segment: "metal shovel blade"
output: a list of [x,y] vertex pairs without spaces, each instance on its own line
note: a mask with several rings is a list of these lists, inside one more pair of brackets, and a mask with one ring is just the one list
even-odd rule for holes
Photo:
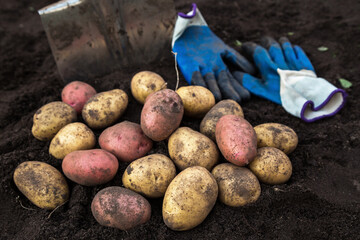
[[124,67],[139,65],[152,62],[170,53],[172,32],[176,18],[176,14],[173,0],[62,0],[39,10],[43,26],[60,74],[65,82],[77,80],[91,82],[94,77],[102,76]]

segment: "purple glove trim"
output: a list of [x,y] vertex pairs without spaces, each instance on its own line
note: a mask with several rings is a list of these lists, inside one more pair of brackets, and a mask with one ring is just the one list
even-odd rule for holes
[[194,3],[192,3],[192,9],[193,13],[192,15],[188,15],[183,13],[182,12],[178,13],[178,17],[179,16],[183,18],[189,18],[187,19],[193,18],[196,14],[197,5]]
[[[310,101],[305,102],[301,111],[301,119],[305,121],[306,122],[313,122],[315,121],[323,118],[332,116],[338,113],[342,108],[345,104],[347,96],[347,93],[342,89],[335,89],[322,104],[315,108],[314,109],[314,105],[313,101],[309,100]],[[317,111],[326,105],[336,93],[340,93],[338,92],[342,93],[343,97],[343,101],[341,105],[333,112],[329,114],[316,117],[317,118],[310,119],[306,119],[304,116],[305,111],[309,104],[311,106],[311,110],[313,111]]]

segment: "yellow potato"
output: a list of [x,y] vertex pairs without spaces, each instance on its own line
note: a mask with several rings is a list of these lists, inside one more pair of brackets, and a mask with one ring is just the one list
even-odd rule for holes
[[260,183],[257,178],[249,169],[245,167],[241,167],[234,165],[230,163],[224,163],[216,166],[212,171],[213,175],[217,181],[219,189],[219,197],[220,201],[229,206],[238,207],[246,205],[255,202],[259,198],[261,191]]
[[209,110],[215,105],[215,98],[211,91],[204,87],[192,85],[193,86],[185,86],[178,89],[175,91],[178,93],[182,100],[184,105],[184,115],[189,117],[200,118],[204,117]]
[[264,147],[258,149],[257,155],[253,161],[249,165],[250,170],[254,173],[261,182],[273,185],[280,184],[284,183],[288,181],[292,174],[292,165],[290,160],[286,154],[280,150],[276,148],[270,147]]
[[125,187],[136,192],[151,198],[163,197],[168,186],[173,179],[176,175],[176,169],[174,163],[167,156],[160,154],[153,154],[138,159],[132,162],[126,169],[122,177],[122,182]]
[[58,159],[62,159],[71,152],[78,150],[86,150],[90,149],[94,147],[96,143],[96,139],[94,134],[91,129],[90,129],[84,124],[79,122],[75,122],[67,125],[60,130],[51,141],[49,149],[49,153],[53,156]]
[[126,109],[128,104],[128,97],[126,93],[120,89],[115,89],[113,90],[99,93],[90,98],[86,103],[83,108],[82,112],[82,116],[85,121],[89,127],[96,129],[104,128],[109,126],[116,122],[119,119]]
[[43,162],[35,161],[27,161],[20,164],[15,170],[13,177],[15,184],[18,188],[32,203],[41,208],[46,209],[54,209],[58,206],[62,205],[68,200],[69,196],[69,189],[65,178],[57,169],[50,165]]
[[166,191],[163,201],[162,213],[164,222],[170,229],[178,231],[183,231],[191,229],[202,223],[211,211],[216,202],[218,195],[218,186],[216,181],[212,174],[204,168],[200,166],[194,166],[186,169],[179,173],[173,180]]
[[55,101],[47,104],[41,107],[35,114],[33,118],[33,122],[32,131],[33,136],[39,140],[44,141],[51,140],[61,128],[70,123],[76,121],[77,117],[76,110],[69,105],[63,102],[59,101]]
[[142,104],[144,104],[145,100],[149,94],[166,88],[167,84],[166,83],[162,77],[156,73],[149,71],[142,71],[134,75],[131,81],[131,90],[132,94],[137,101]]
[[297,146],[298,142],[298,137],[295,131],[289,127],[285,125],[277,123],[264,123],[254,127],[257,137],[257,144],[258,148],[263,147],[273,147],[277,148],[281,150],[285,153],[288,154],[294,151]]
[[244,117],[243,111],[241,107],[237,102],[233,100],[227,99],[228,100],[223,100],[219,102],[211,108],[209,112],[207,113],[203,119],[200,124],[200,132],[208,137],[215,142],[216,140],[215,135],[215,131],[216,125],[218,121],[222,116],[227,115],[235,115],[237,116]]
[[168,141],[168,146],[169,154],[171,158],[179,169],[183,170],[188,167],[195,166],[200,166],[205,167],[209,172],[218,161],[219,159],[219,151],[215,143],[209,138],[199,132],[195,131],[188,127],[181,127],[176,130],[170,137]]

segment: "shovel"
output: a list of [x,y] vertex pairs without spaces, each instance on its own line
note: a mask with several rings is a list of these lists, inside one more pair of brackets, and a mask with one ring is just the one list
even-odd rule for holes
[[171,45],[171,39],[176,18],[176,14],[173,0],[63,0],[42,8],[38,11],[60,74],[65,83],[76,80],[90,82],[94,79],[125,67],[137,66],[155,61],[170,53]]

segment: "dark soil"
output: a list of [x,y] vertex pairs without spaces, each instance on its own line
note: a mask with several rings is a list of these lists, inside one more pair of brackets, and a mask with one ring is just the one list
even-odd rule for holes
[[[14,170],[21,162],[34,160],[46,162],[61,170],[61,162],[48,154],[49,143],[36,140],[31,134],[32,118],[36,110],[48,102],[60,100],[60,93],[64,85],[60,78],[39,17],[36,10],[54,1],[37,0],[29,1],[11,0],[0,0],[0,190],[0,239],[7,239],[353,239],[359,239],[360,219],[360,87],[359,83],[360,69],[360,0],[354,0],[290,0],[286,1],[272,0],[243,0],[239,1],[199,0],[197,4],[212,30],[229,45],[235,47],[235,41],[255,41],[266,34],[276,38],[287,35],[292,42],[300,45],[307,53],[319,75],[340,88],[339,78],[349,79],[354,85],[347,90],[349,96],[346,106],[334,117],[309,124],[289,115],[282,107],[254,96],[250,102],[242,104],[246,119],[253,125],[268,122],[275,122],[288,125],[296,131],[299,137],[299,146],[290,156],[293,166],[293,175],[286,184],[273,186],[262,184],[262,194],[256,203],[240,208],[231,208],[218,202],[203,223],[192,230],[183,232],[171,231],[163,222],[161,212],[162,199],[151,200],[152,216],[149,222],[127,232],[99,225],[92,216],[90,206],[92,199],[97,192],[107,186],[121,185],[121,176],[127,164],[121,163],[117,176],[109,183],[96,187],[84,187],[68,181],[71,191],[70,201],[52,213],[36,207],[19,192],[12,179]],[[139,123],[141,107],[132,97],[130,91],[130,80],[135,73],[142,70],[155,71],[165,78],[170,88],[175,89],[176,77],[173,57],[169,50],[168,57],[156,63],[123,70],[96,80],[94,86],[98,92],[119,87],[128,93],[130,100],[128,109],[120,121],[127,120]],[[191,1],[176,0],[176,11],[190,11]],[[167,153],[166,141],[155,143],[151,153]],[[199,130],[199,120],[185,118],[182,124]],[[327,46],[329,51],[321,52],[316,49],[321,46]],[[180,85],[187,84],[181,76]]]

